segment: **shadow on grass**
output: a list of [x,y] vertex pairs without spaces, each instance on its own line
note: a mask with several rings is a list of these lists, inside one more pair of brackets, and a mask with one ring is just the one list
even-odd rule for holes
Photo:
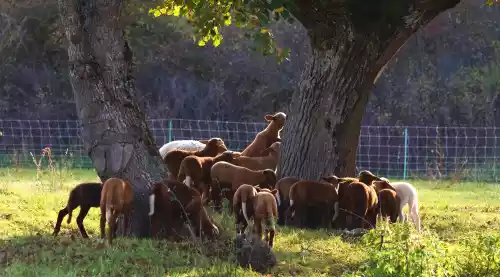
[[161,276],[167,275],[176,276],[227,276],[259,276],[259,274],[240,268],[231,263],[233,250],[230,237],[215,242],[202,244],[201,249],[195,249],[194,245],[188,242],[174,243],[163,241],[153,241],[149,239],[117,238],[112,247],[94,237],[87,240],[73,234],[66,236],[53,237],[48,234],[35,236],[15,237],[0,243],[0,271],[2,276]]

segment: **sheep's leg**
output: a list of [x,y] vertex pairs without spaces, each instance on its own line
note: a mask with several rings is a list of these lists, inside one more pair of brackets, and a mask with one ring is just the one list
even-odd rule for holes
[[106,216],[106,212],[104,207],[101,207],[100,225],[100,235],[101,239],[104,239],[105,237],[105,232]]
[[246,202],[242,202],[242,209],[243,215],[248,226],[249,222],[249,218],[247,212],[247,204]]
[[404,214],[403,211],[404,206],[408,203],[408,197],[403,197],[405,198],[401,198],[400,202],[399,211],[399,222],[404,222],[406,219]]
[[118,216],[118,213],[116,212],[112,212],[108,222],[109,227],[108,234],[108,239],[109,245],[112,245],[112,241],[116,230],[116,220]]
[[271,228],[269,231],[270,235],[269,233],[269,245],[272,249],[273,246],[273,243],[275,235],[275,228]]
[[62,221],[67,214],[68,214],[68,210],[67,207],[65,207],[59,211],[56,223],[53,234],[55,236],[57,236],[59,232],[61,227]]
[[77,224],[78,227],[83,238],[87,238],[89,237],[84,227],[83,222],[88,213],[90,209],[90,207],[86,206],[80,206],[80,211],[78,216],[76,220]]
[[129,226],[130,216],[130,211],[128,208],[124,211],[123,216],[123,234],[124,236],[127,232],[128,226]]
[[150,229],[151,237],[153,238],[157,238],[159,237],[161,221],[160,223],[160,218],[157,214],[153,214],[155,215],[150,216]]
[[412,218],[412,220],[416,226],[419,233],[421,231],[420,220],[418,212],[418,207],[416,203],[412,200],[410,200],[408,204],[409,204],[409,211]]
[[254,227],[253,225],[254,234],[256,234],[259,239],[262,239],[262,223],[260,218],[254,218]]

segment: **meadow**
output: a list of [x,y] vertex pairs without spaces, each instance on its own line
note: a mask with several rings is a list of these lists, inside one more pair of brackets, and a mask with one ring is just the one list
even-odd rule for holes
[[[322,230],[303,230],[278,226],[274,249],[279,263],[270,271],[268,276],[483,276],[500,276],[500,188],[499,184],[475,183],[453,184],[447,181],[411,181],[418,188],[423,232],[418,235],[411,224],[383,225],[359,238],[350,238]],[[199,246],[189,242],[175,243],[159,241],[118,238],[113,246],[104,245],[98,238],[99,209],[92,208],[84,223],[91,238],[87,240],[82,239],[78,231],[75,220],[79,209],[74,211],[72,223],[68,225],[65,217],[59,237],[51,237],[58,210],[65,206],[70,188],[81,182],[99,180],[93,170],[73,170],[61,169],[40,171],[38,175],[36,169],[0,169],[0,276],[49,276],[53,277],[76,276],[262,276],[257,273],[235,266],[232,261],[233,249],[230,243],[213,243]],[[213,214],[217,222],[223,229],[222,240],[231,242],[234,232],[232,215],[224,214]]]

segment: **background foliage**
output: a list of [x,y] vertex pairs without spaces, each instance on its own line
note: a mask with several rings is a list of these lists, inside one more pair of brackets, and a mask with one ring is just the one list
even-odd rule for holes
[[[127,31],[135,57],[137,87],[141,96],[141,106],[146,107],[150,118],[169,117],[193,119],[246,120],[262,121],[263,113],[286,109],[290,98],[297,85],[302,68],[310,53],[304,28],[298,23],[279,19],[268,24],[277,47],[290,48],[290,57],[279,64],[274,56],[265,56],[260,53],[254,36],[235,26],[229,26],[220,31],[225,41],[214,48],[210,42],[201,48],[192,40],[195,33],[189,23],[182,17],[165,16],[155,17],[146,8],[130,7],[132,11],[131,24]],[[500,125],[499,38],[500,6],[486,6],[483,0],[464,0],[457,8],[442,14],[411,38],[389,65],[376,84],[364,120],[365,125],[453,125],[457,126]],[[0,117],[18,119],[76,119],[73,97],[66,72],[67,55],[55,1],[31,1],[23,0],[14,2],[0,1]]]

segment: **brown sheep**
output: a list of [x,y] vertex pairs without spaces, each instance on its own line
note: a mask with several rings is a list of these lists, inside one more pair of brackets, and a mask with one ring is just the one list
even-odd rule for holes
[[390,219],[390,223],[394,223],[397,221],[399,212],[399,205],[400,201],[395,190],[389,189],[383,189],[378,192],[378,205],[379,210],[378,212],[382,218]]
[[[301,215],[298,216],[299,225],[303,225],[304,219],[308,206],[324,206],[326,209],[323,217],[322,215],[323,224],[326,228],[330,228],[333,221],[338,217],[339,211],[339,205],[338,190],[339,186],[338,179],[330,177],[330,182],[321,182],[306,180],[299,181],[292,185],[289,192],[290,202],[290,206],[285,214],[291,218],[294,218],[296,212]],[[332,216],[332,209],[334,213]]]
[[346,206],[347,218],[346,226],[348,230],[359,228],[364,228],[367,223],[369,228],[375,227],[376,221],[376,210],[378,201],[377,194],[373,186],[369,186],[362,182],[352,182],[347,184],[343,189],[343,203]]
[[[181,182],[174,180],[163,180],[165,181],[153,183],[153,189],[149,198],[150,210],[149,214],[151,221],[152,236],[157,236],[161,225],[161,221],[167,221],[167,225],[174,226],[167,229],[167,234],[172,234],[174,228],[183,224],[179,222],[186,222],[188,218],[198,236],[205,235],[209,237],[214,237],[219,235],[219,231],[217,227],[208,216],[205,209],[202,204],[201,196],[198,191],[185,185]],[[165,185],[165,189],[160,187]]]
[[211,138],[208,142],[203,150],[197,151],[189,151],[177,149],[169,151],[165,156],[163,160],[166,165],[169,172],[169,179],[175,180],[178,175],[181,162],[186,157],[192,155],[202,157],[214,157],[228,150],[221,138]]
[[251,185],[243,184],[236,191],[233,198],[233,211],[235,216],[236,222],[236,228],[237,234],[243,234],[246,228],[250,222],[250,218],[253,217],[253,203],[254,199],[258,192],[257,188]]
[[108,232],[108,241],[111,246],[112,240],[116,232],[116,220],[120,213],[124,215],[123,224],[123,231],[125,232],[128,226],[133,197],[133,188],[128,182],[119,178],[109,178],[104,184],[102,189],[100,203],[101,214],[100,219],[100,225],[101,239],[104,239],[105,235],[105,223],[108,222],[109,229]]
[[280,154],[281,146],[281,142],[274,142],[271,146],[265,149],[259,156],[255,157],[244,156],[240,154],[233,153],[234,160],[232,163],[239,166],[245,167],[252,170],[260,170],[271,169],[275,171],[278,164]]
[[269,245],[272,249],[275,233],[275,220],[278,216],[277,205],[275,195],[278,191],[275,189],[271,191],[267,189],[263,189],[259,192],[258,192],[254,199],[254,232],[258,237],[262,238],[262,228],[264,225],[264,230],[265,240]]
[[284,225],[285,223],[285,212],[289,206],[289,192],[292,185],[297,182],[301,180],[300,179],[295,177],[284,177],[277,181],[275,187],[277,190],[276,198],[278,203],[278,214],[279,214],[277,223],[280,225]]
[[238,187],[244,184],[258,185],[262,188],[274,188],[277,179],[274,171],[269,169],[256,171],[245,168],[246,167],[237,166],[227,162],[217,162],[211,167],[212,189],[212,199],[215,203],[216,209],[220,209],[220,193],[222,188],[226,190],[225,196],[229,201],[229,207],[232,211],[232,202],[234,194]]
[[253,157],[257,156],[263,151],[267,148],[271,146],[271,144],[277,141],[281,141],[280,136],[280,131],[282,130],[286,120],[286,114],[282,112],[278,112],[273,115],[269,115],[269,114],[264,117],[269,123],[263,131],[259,132],[251,143],[240,153],[244,156]]
[[205,202],[208,195],[208,190],[211,183],[211,177],[210,172],[213,165],[217,162],[222,161],[231,162],[233,158],[231,151],[227,151],[215,157],[205,157],[189,156],[183,159],[180,165],[179,171],[178,175],[177,180],[182,182],[189,187],[193,187],[199,191],[202,196],[203,202]]
[[80,206],[80,211],[78,216],[76,220],[78,228],[83,238],[87,238],[89,237],[84,227],[83,222],[87,214],[91,207],[99,207],[100,205],[101,192],[102,188],[102,183],[96,182],[92,182],[88,183],[83,183],[78,185],[70,191],[69,197],[67,203],[65,207],[59,211],[56,223],[53,234],[55,236],[57,236],[60,230],[61,224],[64,217],[68,214],[67,224],[71,223],[72,213],[73,210]]

